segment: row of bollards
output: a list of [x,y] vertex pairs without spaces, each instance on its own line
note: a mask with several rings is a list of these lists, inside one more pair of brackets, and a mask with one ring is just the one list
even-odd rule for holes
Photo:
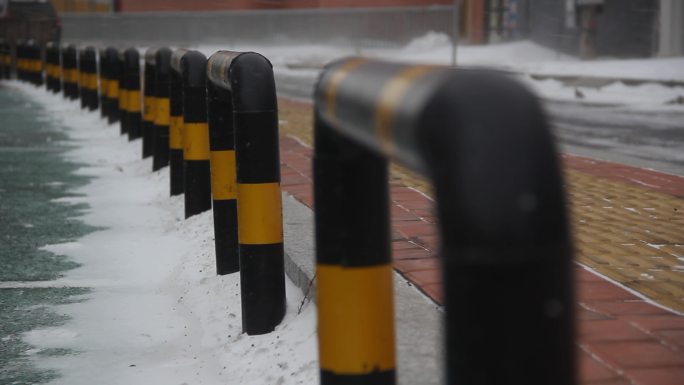
[[[319,355],[321,384],[396,384],[396,366],[388,185],[388,159],[393,159],[433,179],[440,226],[446,320],[446,358],[447,384],[576,384],[571,253],[561,176],[548,125],[536,98],[522,87],[499,73],[434,66],[406,65],[353,58],[334,62],[325,68],[315,89],[314,174]],[[137,48],[124,49],[47,45],[44,57],[34,42],[17,44],[16,72],[19,79],[41,86],[44,72],[48,89],[70,99],[80,98],[83,109],[99,109],[110,124],[119,122],[122,135],[141,140],[143,158],[151,158],[153,172],[169,166],[171,197],[183,194],[185,219],[213,208],[217,274],[240,272],[243,331],[250,335],[272,332],[286,314],[277,101],[271,63],[258,53],[218,51],[208,59],[198,51],[161,47],[146,50],[142,75]],[[5,77],[8,52],[7,45],[0,41],[0,73]]]
[[[93,47],[60,46],[51,42],[45,49],[46,88],[54,92],[63,90],[65,98],[81,100],[81,107],[90,110],[101,109],[102,117],[112,124],[118,123],[122,134],[133,140],[141,137],[142,158],[151,157],[153,172],[170,167],[170,196],[184,194],[184,216],[188,218],[213,208],[217,274],[240,272],[243,330],[250,335],[269,333],[279,324],[285,313],[285,298],[282,213],[280,187],[277,107],[272,66],[263,56],[253,53],[217,52],[209,62],[201,52],[182,49],[172,50],[166,47],[148,49],[144,55],[144,69],[141,77],[140,54],[136,48],[120,49],[109,47],[97,50]],[[21,52],[21,79],[39,85],[43,78],[40,50],[27,43]]]

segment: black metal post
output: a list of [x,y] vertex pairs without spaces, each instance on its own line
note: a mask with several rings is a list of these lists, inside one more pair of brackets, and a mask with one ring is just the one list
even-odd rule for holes
[[281,199],[277,99],[271,63],[264,56],[250,52],[246,53],[219,51],[213,55],[207,67],[209,78],[214,86],[221,87],[231,92],[235,138],[238,218],[239,262],[241,287],[243,330],[250,335],[270,333],[281,322],[286,310],[284,275],[282,211]]
[[183,56],[189,51],[185,49],[176,49],[171,56],[170,99],[169,142],[169,160],[170,182],[170,196],[183,194],[184,190],[183,135],[184,130],[183,107],[183,86],[181,68],[180,64]]
[[170,91],[171,73],[170,62],[172,51],[166,47],[157,49],[155,58],[156,66],[155,77],[156,104],[154,124],[153,166],[153,171],[158,170],[168,165],[169,161],[169,135],[170,113]]
[[209,136],[207,116],[206,85],[206,57],[198,51],[190,51],[181,58],[181,69],[183,85],[183,108],[184,130],[183,136],[184,148],[184,184],[185,214],[186,218],[205,211],[211,209],[211,193],[209,147]]
[[78,68],[77,50],[75,45],[71,44],[66,47],[62,47],[62,65],[63,85],[64,97],[71,100],[75,100],[79,98],[78,77],[79,77]]
[[156,54],[157,48],[149,48],[145,54],[144,79],[143,119],[142,132],[142,157],[146,158],[153,155],[154,137],[154,127],[156,103]]
[[239,254],[238,231],[236,161],[234,138],[233,116],[232,95],[230,91],[215,86],[209,81],[207,85],[208,99],[208,113],[210,140],[210,155],[214,226],[217,274],[222,275],[239,271]]
[[127,97],[126,105],[127,109],[127,129],[129,141],[142,137],[142,115],[141,113],[142,107],[140,69],[140,56],[138,50],[133,47],[126,49],[124,54],[123,75],[123,83],[126,89]]

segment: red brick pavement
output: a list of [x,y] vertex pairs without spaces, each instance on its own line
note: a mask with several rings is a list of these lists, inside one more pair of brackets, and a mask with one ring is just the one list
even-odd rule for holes
[[[628,291],[578,266],[575,270],[578,302],[578,346],[581,383],[589,385],[684,385],[684,318],[647,302]],[[442,302],[441,284],[442,280],[438,254],[438,238],[432,209],[433,201],[414,189],[393,183],[390,187],[392,208],[392,240],[394,267],[424,293],[438,303]],[[631,183],[679,197],[684,197],[684,179],[647,170],[574,156],[563,156],[564,165],[578,171],[613,180]],[[313,209],[313,201],[311,163],[312,149],[289,137],[281,137],[281,150],[282,189]]]

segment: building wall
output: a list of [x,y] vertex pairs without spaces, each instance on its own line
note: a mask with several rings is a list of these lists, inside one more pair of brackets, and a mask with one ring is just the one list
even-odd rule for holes
[[52,0],[53,5],[58,12],[111,12],[112,8],[112,0]]
[[[598,17],[595,44],[596,53],[600,56],[625,57],[645,57],[652,56],[657,50],[657,35],[659,0],[604,0],[603,10]],[[566,22],[565,0],[527,0],[527,25],[531,39],[541,44],[577,56],[582,32],[578,22],[576,27],[567,27]]]
[[421,6],[453,4],[453,0],[117,0],[119,12],[175,11],[199,11],[253,9],[281,9],[314,8],[344,8],[367,7],[402,6]]

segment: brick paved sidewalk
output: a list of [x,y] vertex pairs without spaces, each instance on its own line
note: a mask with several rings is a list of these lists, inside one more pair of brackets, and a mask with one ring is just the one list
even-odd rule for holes
[[[578,294],[579,357],[581,383],[591,385],[616,385],[627,384],[650,385],[676,385],[684,383],[684,317],[662,308],[592,272],[597,271],[671,308],[684,310],[684,219],[683,215],[684,179],[651,171],[573,156],[563,156],[577,248],[577,259],[584,267],[578,265],[575,272]],[[442,280],[438,256],[438,237],[427,183],[401,169],[395,169],[390,183],[394,267],[422,291],[438,303],[442,301],[441,284]],[[311,107],[281,100],[281,153],[282,189],[313,209],[311,170]]]

